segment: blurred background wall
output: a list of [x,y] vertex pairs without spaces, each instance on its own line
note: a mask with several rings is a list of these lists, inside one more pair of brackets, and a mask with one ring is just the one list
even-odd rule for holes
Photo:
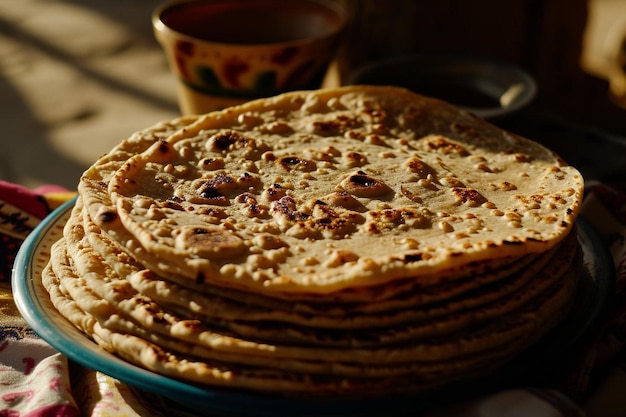
[[396,55],[412,53],[421,54],[452,54],[504,61],[522,67],[535,77],[539,86],[536,104],[568,114],[574,114],[579,120],[608,126],[626,133],[626,113],[608,100],[608,74],[613,54],[617,54],[618,37],[626,34],[626,0],[453,0],[431,1],[399,0],[390,1],[370,0],[340,0],[347,9],[350,19],[344,44],[339,56],[338,67],[342,80],[352,71],[365,63]]

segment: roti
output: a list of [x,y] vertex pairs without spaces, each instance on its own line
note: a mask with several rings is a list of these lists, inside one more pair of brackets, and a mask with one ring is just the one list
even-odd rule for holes
[[[545,260],[502,283],[485,287],[479,292],[471,292],[462,297],[455,297],[433,306],[414,305],[410,308],[398,309],[392,304],[388,311],[378,312],[372,315],[346,312],[340,317],[328,317],[250,306],[215,297],[207,298],[183,291],[162,281],[157,284],[161,295],[139,279],[147,274],[118,258],[113,265],[123,263],[129,276],[119,276],[113,267],[88,244],[80,217],[82,206],[79,200],[65,229],[66,254],[59,255],[65,260],[56,263],[66,264],[69,254],[76,265],[74,274],[84,281],[84,286],[101,298],[123,310],[127,318],[149,325],[154,315],[161,317],[160,322],[173,311],[180,317],[172,317],[171,327],[188,318],[198,318],[217,329],[225,329],[248,340],[295,343],[312,346],[367,346],[372,347],[432,337],[440,338],[444,335],[480,323],[488,325],[491,320],[512,312],[544,294],[549,287],[560,281],[577,257],[575,235],[569,238],[561,250],[548,253]],[[104,317],[123,313],[107,311],[103,312]],[[536,278],[540,273],[544,277],[526,285],[531,278]],[[75,294],[74,298],[87,298]]]
[[[123,227],[147,250],[177,268],[187,279],[260,292],[327,293],[347,288],[376,285],[407,277],[425,275],[469,262],[548,250],[569,233],[580,206],[583,184],[581,175],[541,145],[510,134],[442,102],[417,96],[405,90],[386,87],[348,87],[336,90],[289,94],[209,115],[128,160],[113,176],[107,189]],[[162,265],[150,264],[152,270],[159,271]]]
[[[142,343],[131,343],[118,351],[108,345],[104,346],[124,356],[137,349],[152,352],[152,348],[145,347],[155,343],[171,355],[194,356],[200,369],[211,365],[201,360],[210,360],[237,366],[241,369],[260,366],[280,372],[302,372],[325,375],[329,373],[338,377],[387,377],[411,374],[420,380],[434,368],[443,373],[459,370],[459,364],[464,363],[467,367],[462,372],[476,372],[475,362],[482,363],[487,357],[498,358],[529,344],[533,339],[517,340],[531,328],[533,337],[537,338],[558,321],[567,310],[576,281],[572,277],[576,275],[578,262],[573,262],[557,280],[536,297],[520,306],[519,310],[484,322],[481,328],[448,335],[442,334],[426,339],[415,338],[410,344],[372,349],[356,346],[346,346],[337,350],[327,345],[323,350],[311,345],[259,344],[252,339],[238,338],[199,322],[179,317],[162,309],[147,298],[136,294],[93,256],[85,260],[91,251],[86,247],[74,248],[80,242],[68,243],[63,239],[53,245],[50,267],[44,273],[49,275],[44,281],[60,312],[86,332],[96,341],[107,340],[111,333],[118,334],[117,339],[127,340],[143,339]],[[93,283],[94,275],[107,276],[106,280]],[[78,249],[79,253],[70,258],[69,251]],[[76,233],[77,227],[70,227],[71,233]],[[430,324],[437,328],[437,320]],[[56,288],[50,284],[57,281]],[[468,361],[478,357],[479,361]],[[75,259],[81,266],[74,265]],[[292,329],[282,328],[288,332]]]
[[471,379],[510,360],[543,337],[563,319],[572,305],[582,270],[582,253],[574,225],[582,199],[583,180],[579,172],[540,144],[502,130],[454,106],[395,87],[352,86],[335,89],[289,93],[200,116],[178,118],[137,132],[94,163],[80,178],[76,203],[43,273],[43,282],[57,311],[99,346],[143,368],[199,384],[289,395],[334,395],[434,389],[455,380]]

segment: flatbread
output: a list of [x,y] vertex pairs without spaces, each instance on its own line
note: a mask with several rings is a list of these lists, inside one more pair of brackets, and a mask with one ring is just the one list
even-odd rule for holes
[[[84,223],[81,218],[84,213],[79,199],[66,226],[65,237],[69,239],[68,248],[82,268],[80,275],[91,279],[90,288],[100,288],[100,296],[112,302],[121,302],[116,298],[122,294],[141,295],[173,311],[214,323],[228,329],[253,329],[252,336],[248,330],[246,335],[256,340],[280,340],[284,338],[301,343],[318,344],[319,336],[316,331],[276,328],[276,322],[321,329],[341,330],[348,336],[352,331],[378,329],[377,338],[367,335],[360,341],[356,337],[346,344],[354,345],[367,342],[373,345],[379,340],[390,343],[413,337],[438,336],[444,333],[444,327],[461,328],[472,322],[476,323],[478,317],[487,318],[501,315],[518,307],[529,300],[541,294],[553,281],[557,280],[574,260],[576,241],[574,233],[564,243],[545,253],[542,259],[536,259],[532,266],[521,263],[525,268],[517,274],[509,275],[508,279],[495,283],[480,276],[472,277],[476,282],[483,283],[482,290],[461,296],[444,288],[441,292],[449,297],[435,298],[439,302],[432,305],[423,302],[422,291],[394,300],[388,300],[384,303],[375,303],[378,308],[372,309],[362,304],[342,309],[342,315],[328,316],[266,306],[254,306],[216,295],[211,295],[195,292],[161,279],[156,279],[151,271],[143,269],[123,254],[113,258],[102,257],[89,243],[105,238],[95,225],[89,224],[90,233],[86,235]],[[347,342],[341,336],[322,337],[339,345]],[[324,302],[316,306],[307,304],[310,310],[322,311],[328,303]],[[384,327],[396,326],[409,323],[405,331],[395,328],[385,331]],[[444,325],[436,324],[435,319],[445,316]],[[545,275],[544,279],[528,283],[540,274]],[[430,292],[437,292],[438,288],[432,288]],[[268,332],[272,337],[261,335]]]
[[[442,102],[417,96],[405,90],[385,87],[348,87],[336,90],[289,94],[209,115],[128,160],[110,181],[108,191],[122,224],[146,250],[178,268],[188,279],[267,293],[274,291],[328,293],[342,289],[381,284],[402,278],[424,275],[478,260],[517,256],[547,250],[569,233],[580,206],[583,184],[581,175],[541,145],[510,134]],[[146,265],[158,272],[161,265]]]
[[[320,353],[315,346],[324,346],[324,357],[329,361],[355,361],[372,364],[450,359],[456,356],[464,356],[505,344],[519,337],[519,332],[529,326],[541,327],[540,323],[525,319],[523,311],[532,308],[554,312],[566,305],[576,282],[568,277],[579,272],[580,254],[566,246],[569,256],[563,256],[541,272],[545,275],[523,291],[517,291],[514,298],[500,297],[496,303],[472,305],[472,298],[468,303],[472,308],[467,312],[453,310],[447,314],[453,318],[423,317],[427,323],[414,323],[415,319],[409,315],[403,326],[393,320],[387,320],[387,328],[381,328],[381,320],[370,326],[365,333],[360,331],[363,326],[355,326],[356,337],[348,327],[328,338],[332,333],[321,328],[306,331],[290,322],[277,327],[277,317],[284,319],[284,315],[272,315],[270,310],[265,316],[273,325],[269,332],[271,336],[263,345],[256,342],[264,330],[263,325],[247,326],[257,332],[246,331],[243,339],[240,335],[220,332],[224,327],[230,330],[246,326],[239,325],[214,327],[210,321],[201,322],[169,312],[151,299],[136,291],[127,280],[117,276],[115,272],[86,242],[80,219],[81,205],[77,203],[64,231],[64,242],[52,247],[52,265],[64,288],[83,310],[103,321],[114,322],[116,316],[124,317],[153,332],[181,338],[188,342],[224,351],[237,351],[279,359],[286,358],[308,360],[319,359]],[[280,345],[285,334],[302,338],[298,346]],[[226,322],[246,321],[226,313],[220,319]],[[344,319],[349,323],[356,322],[359,317],[347,315]],[[407,344],[390,349],[385,346],[402,341]],[[562,297],[545,298],[554,292],[561,293]],[[488,330],[504,328],[499,336]],[[327,338],[334,342],[329,346],[324,343]],[[451,319],[454,332],[447,328]],[[452,300],[449,305],[465,301]],[[542,302],[549,302],[549,307],[541,306]],[[359,344],[359,335],[366,341]],[[363,348],[369,342],[373,348]],[[475,329],[468,333],[465,328]],[[333,344],[341,348],[332,349]],[[548,318],[542,315],[541,320]]]
[[583,180],[579,173],[542,145],[504,131],[453,106],[394,87],[355,86],[336,89],[290,93],[201,116],[185,117],[157,124],[132,135],[93,164],[79,180],[79,195],[60,240],[51,247],[51,260],[43,272],[43,282],[58,312],[101,347],[139,366],[193,383],[283,395],[345,395],[432,389],[460,379],[472,379],[507,362],[539,340],[563,319],[572,305],[582,269],[582,251],[576,235],[575,221],[581,204]]
[[[275,345],[263,345],[211,331],[197,322],[181,320],[163,311],[148,300],[131,293],[121,296],[114,291],[106,292],[115,302],[99,298],[97,287],[87,285],[88,277],[97,267],[97,263],[91,263],[91,269],[79,275],[62,240],[53,245],[51,266],[44,271],[44,283],[49,290],[54,304],[71,322],[76,324],[105,348],[150,368],[160,367],[168,370],[177,355],[194,364],[179,370],[178,377],[194,380],[197,372],[203,373],[213,365],[215,375],[220,375],[224,368],[231,367],[254,374],[260,365],[276,377],[283,373],[303,379],[304,375],[321,375],[330,382],[330,374],[336,378],[368,378],[371,384],[388,384],[390,377],[411,377],[413,381],[432,381],[432,372],[438,376],[436,384],[463,374],[478,372],[477,364],[483,365],[487,357],[496,360],[531,343],[534,339],[518,340],[521,334],[526,334],[529,326],[534,326],[533,337],[537,338],[559,321],[567,310],[576,272],[572,267],[540,297],[524,306],[512,317],[501,317],[479,330],[445,339],[441,339],[382,349],[326,349],[322,351],[314,347]],[[161,365],[152,363],[155,350],[160,352]],[[303,388],[293,387],[289,390],[298,390]],[[372,378],[384,378],[378,382]]]

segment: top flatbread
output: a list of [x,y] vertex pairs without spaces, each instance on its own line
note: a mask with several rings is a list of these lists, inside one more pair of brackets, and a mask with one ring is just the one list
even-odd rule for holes
[[583,179],[577,170],[539,144],[504,131],[453,106],[397,88],[353,86],[336,89],[291,93],[206,115],[128,159],[121,168],[111,174],[107,189],[94,187],[84,201],[111,201],[111,206],[90,216],[106,231],[108,222],[118,221],[133,238],[159,261],[146,267],[167,274],[172,270],[194,281],[263,292],[324,293],[387,283],[396,279],[431,274],[470,262],[547,251],[569,233],[582,201]]

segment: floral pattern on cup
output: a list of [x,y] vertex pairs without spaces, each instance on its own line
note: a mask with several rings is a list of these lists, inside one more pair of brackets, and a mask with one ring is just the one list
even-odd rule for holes
[[224,54],[217,51],[205,50],[185,41],[181,41],[176,44],[174,60],[178,76],[186,85],[195,90],[209,94],[224,96],[253,98],[262,97],[296,89],[311,89],[319,87],[326,71],[335,44],[331,42],[312,51],[295,47],[285,47],[274,51],[270,54],[264,53],[256,55],[242,51],[238,54]]
[[[156,38],[163,47],[172,70],[185,87],[197,93],[209,96],[239,98],[243,101],[277,94],[287,91],[319,88],[338,44],[341,31],[345,23],[345,15],[337,3],[320,0],[264,0],[253,2],[241,1],[237,7],[244,7],[248,4],[254,4],[256,8],[265,3],[269,9],[281,7],[281,13],[288,13],[292,8],[300,21],[305,22],[312,27],[294,37],[274,42],[252,41],[245,43],[208,40],[204,38],[197,38],[167,26],[166,9],[171,6],[179,16],[183,13],[176,7],[205,7],[205,11],[217,6],[236,7],[219,0],[179,0],[156,11],[153,20]],[[297,7],[305,7],[305,14]]]

